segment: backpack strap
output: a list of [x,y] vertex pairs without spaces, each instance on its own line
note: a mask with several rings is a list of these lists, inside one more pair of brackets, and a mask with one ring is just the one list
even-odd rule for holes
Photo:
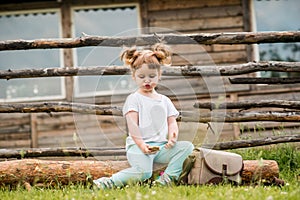
[[[191,154],[187,157],[183,163],[182,170],[182,171],[177,181],[177,185],[183,184],[187,184],[188,181],[187,180],[189,174],[191,170],[194,165],[196,158],[196,157],[193,153]],[[195,151],[199,151],[198,149],[194,149]]]

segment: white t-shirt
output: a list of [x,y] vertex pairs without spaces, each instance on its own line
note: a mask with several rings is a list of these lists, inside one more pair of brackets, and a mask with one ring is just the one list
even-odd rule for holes
[[[142,137],[145,142],[163,142],[167,141],[168,130],[167,117],[173,116],[178,117],[179,113],[169,98],[163,95],[162,94],[160,99],[153,99],[143,95],[137,92],[131,94],[127,97],[126,101],[123,107],[123,113],[124,117],[129,111],[134,111],[138,112],[138,124]],[[133,144],[135,144],[132,138],[130,133],[126,140],[126,148]]]

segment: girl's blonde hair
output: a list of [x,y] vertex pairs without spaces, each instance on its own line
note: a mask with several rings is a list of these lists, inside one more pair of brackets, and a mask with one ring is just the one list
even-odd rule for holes
[[168,46],[159,43],[159,44],[154,45],[150,50],[142,50],[140,51],[135,47],[130,48],[123,51],[120,57],[123,62],[130,67],[133,72],[138,69],[143,65],[141,64],[149,64],[149,66],[157,68],[159,70],[161,65],[170,65],[171,63],[171,53]]

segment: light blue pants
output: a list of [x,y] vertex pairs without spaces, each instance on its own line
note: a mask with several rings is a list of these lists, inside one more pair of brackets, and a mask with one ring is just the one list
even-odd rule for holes
[[177,179],[182,171],[182,165],[184,161],[192,152],[194,148],[193,143],[186,141],[178,141],[171,149],[167,149],[163,146],[167,143],[147,143],[153,146],[160,146],[160,151],[155,154],[144,154],[137,145],[133,145],[128,148],[127,153],[127,158],[129,163],[132,167],[122,170],[115,174],[113,174],[111,178],[116,186],[123,186],[129,183],[133,183],[151,178],[153,169],[153,162],[157,163],[168,164],[168,165],[164,173],[168,174],[168,175]]

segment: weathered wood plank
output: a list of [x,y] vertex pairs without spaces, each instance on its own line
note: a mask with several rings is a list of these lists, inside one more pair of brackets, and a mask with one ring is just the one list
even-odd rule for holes
[[207,29],[212,29],[219,28],[217,29],[224,28],[235,28],[242,27],[243,25],[243,20],[242,16],[237,16],[233,17],[224,17],[220,18],[192,19],[184,20],[164,21],[156,21],[150,22],[150,27],[161,27],[168,28],[172,30],[180,31],[185,30],[185,31],[190,30],[199,30],[199,31]]
[[183,0],[177,1],[179,0],[166,1],[162,1],[150,0],[148,4],[148,7],[149,11],[162,10],[180,9],[193,8],[209,7],[229,5],[241,5],[241,4],[240,0],[225,0],[227,1],[219,0],[213,0],[215,1],[207,0],[195,1]]
[[157,21],[178,20],[184,20],[184,19],[188,20],[193,19],[214,18],[222,17],[235,16],[242,15],[242,7],[239,5],[234,5],[232,6],[214,7],[194,8],[175,10],[163,10],[153,11],[148,13],[148,17],[151,22]]

